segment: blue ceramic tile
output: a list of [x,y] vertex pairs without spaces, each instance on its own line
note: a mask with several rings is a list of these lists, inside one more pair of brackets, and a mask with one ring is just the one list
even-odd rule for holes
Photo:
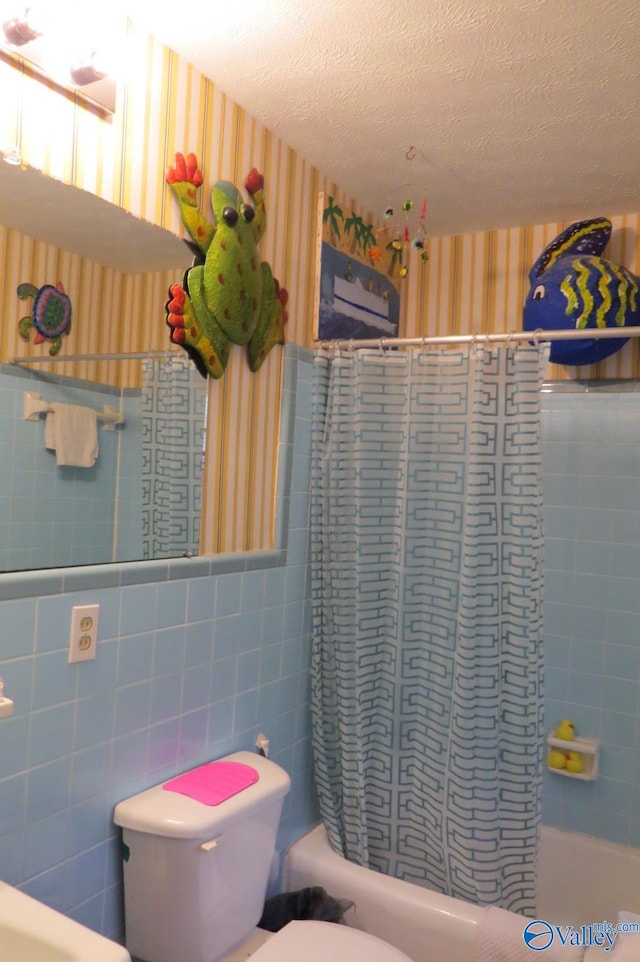
[[7,834],[0,836],[0,864],[2,868],[2,881],[12,885],[19,885],[25,877],[24,868],[24,849],[25,829],[18,829]]
[[215,583],[215,579],[208,578],[197,578],[190,581],[188,586],[187,605],[187,618],[188,622],[204,621],[213,618],[215,607],[215,596],[216,592]]
[[559,668],[566,669],[569,667],[571,644],[571,639],[560,636],[559,637],[547,635],[544,642],[544,646],[545,664],[547,669]]
[[26,776],[23,774],[4,779],[0,783],[0,837],[21,827],[25,819],[26,797]]
[[242,587],[242,576],[234,574],[222,575],[217,579],[216,598],[216,616],[218,617],[235,614],[239,612],[241,607]]
[[636,738],[636,731],[635,716],[611,710],[608,708],[603,714],[601,732],[604,743],[611,746],[634,747]]
[[27,881],[22,887],[22,891],[58,912],[65,912],[69,905],[65,885],[65,862]]
[[65,885],[67,893],[67,904],[71,906],[75,905],[102,892],[104,885],[106,848],[103,843],[93,848],[69,859],[65,866]]
[[0,663],[0,674],[3,678],[4,684],[4,693],[6,697],[12,699],[14,703],[13,716],[15,718],[28,714],[32,705],[32,687],[34,668],[34,658],[26,657]]
[[210,700],[214,702],[228,697],[235,692],[235,684],[237,665],[237,656],[229,656],[231,657],[216,658],[212,665],[210,683]]
[[104,795],[108,787],[111,743],[104,743],[75,753],[73,756],[70,803],[74,805],[93,795]]
[[181,626],[173,628],[168,628],[156,631],[154,642],[153,675],[158,676],[176,672],[181,670],[184,664],[185,652],[185,627]]
[[33,712],[31,718],[29,745],[29,766],[37,766],[65,755],[69,752],[72,744],[75,708],[72,702],[55,707]]
[[25,878],[33,877],[63,861],[65,857],[66,837],[66,813],[62,811],[47,818],[27,825],[24,835],[24,866]]
[[80,663],[78,672],[77,691],[78,697],[86,696],[98,693],[114,687],[116,683],[118,662],[118,641],[103,641],[98,640],[95,660]]
[[257,723],[258,711],[258,691],[255,689],[237,695],[235,699],[233,728],[235,732],[244,732],[250,729],[254,729]]
[[147,726],[149,722],[151,695],[151,681],[147,681],[140,683],[120,688],[116,696],[114,732],[116,738],[120,736]]
[[118,655],[118,667],[117,684],[121,686],[141,681],[150,677],[153,654],[153,645],[154,637],[152,632],[122,638],[119,644]]
[[637,615],[632,613],[614,610],[608,610],[606,613],[607,635],[608,640],[618,644],[631,645],[637,645],[640,641],[640,636]]
[[243,612],[250,611],[254,611],[263,607],[264,603],[264,573],[261,571],[251,571],[246,573],[242,576],[241,597],[241,609]]
[[186,616],[187,585],[183,580],[174,582],[168,582],[158,588],[157,595],[156,623],[158,628],[163,628],[184,624]]
[[114,786],[114,800],[118,801],[146,788],[148,784],[146,775],[148,748],[148,730],[146,726],[143,730],[129,732],[116,738],[113,743],[112,775]]
[[112,737],[114,724],[115,690],[112,689],[101,693],[77,700],[76,705],[74,749],[79,750],[108,740]]
[[260,667],[260,649],[255,650],[237,655],[237,668],[235,690],[238,693],[253,689],[257,687]]
[[[602,690],[602,679],[597,675],[593,675],[573,669],[567,674],[566,685],[566,700],[576,704],[582,704],[590,706],[599,704]],[[552,688],[549,692],[549,697],[562,698],[559,687],[557,695]],[[545,689],[549,690],[549,682],[545,679]]]
[[205,666],[199,665],[185,670],[183,678],[182,697],[180,709],[182,713],[191,712],[208,704],[209,698],[210,686],[209,665]]
[[618,711],[629,714],[637,713],[639,689],[637,681],[618,678],[602,677],[601,682],[601,690],[600,704],[604,707],[611,707]]
[[214,630],[214,660],[223,659],[235,655],[238,651],[237,638],[240,615],[232,615],[216,619]]
[[152,777],[152,784],[159,783],[177,773],[177,758],[179,738],[179,718],[171,718],[156,725],[152,725],[149,731],[148,764],[148,770]]
[[640,675],[640,648],[611,643],[607,643],[604,647],[604,674],[613,677],[630,681],[637,681]]
[[94,796],[79,803],[68,810],[66,852],[67,856],[77,855],[91,848],[106,838],[107,830],[113,808],[110,798]]
[[89,899],[78,905],[70,907],[66,914],[73,920],[86,927],[98,932],[101,932],[103,910],[103,896],[101,892],[100,894]]
[[213,621],[204,621],[191,624],[186,626],[186,633],[185,656],[184,662],[186,667],[208,664],[213,658]]
[[16,658],[32,654],[34,650],[35,620],[35,611],[33,602],[26,601],[4,601],[0,603],[0,622],[2,626],[2,659]]
[[239,653],[255,649],[260,647],[262,628],[262,610],[243,612],[236,617],[236,628],[237,632],[236,641],[236,652]]
[[166,675],[154,679],[152,683],[151,706],[150,720],[152,725],[165,721],[179,714],[182,694],[181,689],[181,677],[172,675]]
[[146,632],[154,626],[157,589],[156,585],[140,585],[140,586],[124,588],[121,593],[120,631],[122,635],[138,634]]
[[71,766],[70,755],[47,764],[30,770],[27,776],[27,824],[48,817],[68,807]]
[[230,735],[233,727],[234,698],[230,697],[216,702],[210,705],[209,712],[209,738],[210,742],[216,742]]

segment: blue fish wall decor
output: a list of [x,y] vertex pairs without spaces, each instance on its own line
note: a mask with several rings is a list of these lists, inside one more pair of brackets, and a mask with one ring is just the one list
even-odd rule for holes
[[[640,300],[638,294],[639,279],[623,266],[615,264],[601,256],[610,238],[612,225],[608,219],[602,217],[576,222],[562,232],[546,247],[529,272],[531,287],[525,302],[523,316],[523,331],[544,331],[632,326],[640,325]],[[551,341],[550,360],[554,363],[569,365],[592,364],[618,351],[628,339],[606,338],[586,339]]]

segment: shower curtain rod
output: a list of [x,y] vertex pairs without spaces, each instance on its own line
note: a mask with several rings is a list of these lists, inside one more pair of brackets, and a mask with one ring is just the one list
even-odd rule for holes
[[497,342],[515,342],[526,341],[535,343],[560,340],[640,337],[640,327],[628,327],[626,328],[600,328],[575,330],[575,329],[548,331],[543,330],[461,335],[433,336],[402,338],[385,337],[357,340],[351,339],[338,339],[326,341],[315,340],[313,344],[322,349],[352,349],[356,348],[413,347],[453,344],[485,344]]
[[125,360],[163,358],[174,356],[181,356],[179,352],[169,349],[162,351],[132,352],[75,355],[62,355],[34,357],[12,358],[9,363],[18,366],[63,362],[98,361]]

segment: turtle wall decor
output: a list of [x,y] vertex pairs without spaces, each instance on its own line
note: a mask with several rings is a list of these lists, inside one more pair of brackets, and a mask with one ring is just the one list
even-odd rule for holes
[[34,297],[30,315],[21,318],[18,325],[19,334],[24,340],[29,341],[31,330],[35,329],[34,345],[46,340],[50,341],[49,354],[55,356],[60,352],[63,336],[68,334],[71,326],[72,308],[70,299],[64,290],[63,284],[59,281],[56,285],[46,284],[39,288],[30,283],[21,283],[17,289],[18,296],[22,301]]

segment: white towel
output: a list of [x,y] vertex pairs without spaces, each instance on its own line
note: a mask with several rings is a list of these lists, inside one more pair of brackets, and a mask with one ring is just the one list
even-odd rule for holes
[[[532,920],[491,905],[484,912],[478,928],[478,936],[476,952],[476,962],[533,962],[537,958],[542,958],[542,962],[577,962],[584,957],[584,948],[562,944],[556,933],[551,939],[550,944],[539,954],[526,944],[523,937],[524,929]],[[540,923],[541,941],[532,945],[543,947],[545,940],[544,925]]]
[[83,467],[92,467],[98,456],[97,414],[93,408],[54,402],[50,405],[51,411],[46,415],[45,426],[45,447],[56,451],[56,464]]

